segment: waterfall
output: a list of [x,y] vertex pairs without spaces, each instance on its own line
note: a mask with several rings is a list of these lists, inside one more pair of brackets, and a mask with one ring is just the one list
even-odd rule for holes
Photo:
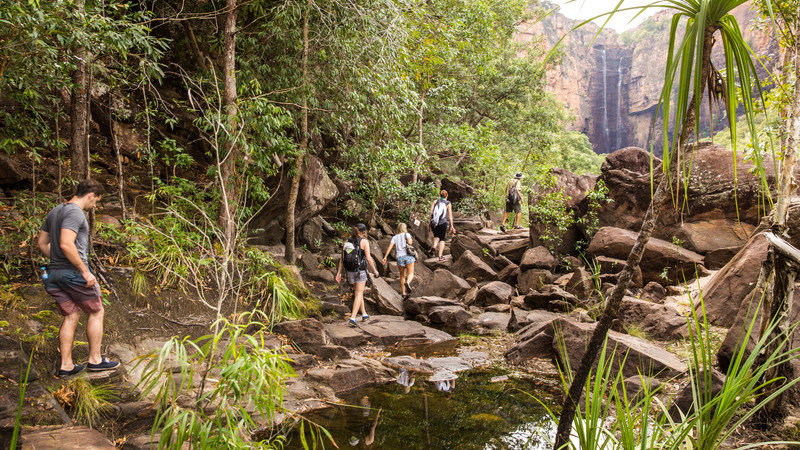
[[615,150],[621,149],[621,132],[622,128],[621,107],[621,96],[622,74],[622,56],[620,55],[618,62],[618,75],[617,89],[616,122],[616,146]]
[[606,144],[609,145],[610,144],[608,123],[608,117],[607,110],[608,112],[607,95],[607,70],[606,51],[607,50],[603,49],[602,54],[602,60],[603,68],[602,72],[603,86],[603,125],[605,137]]

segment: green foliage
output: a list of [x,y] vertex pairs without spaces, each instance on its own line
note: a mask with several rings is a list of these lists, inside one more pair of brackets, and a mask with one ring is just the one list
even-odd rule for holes
[[[270,423],[282,408],[285,380],[295,374],[284,354],[266,348],[264,340],[268,334],[263,321],[268,318],[259,310],[239,315],[234,323],[223,318],[214,323],[215,333],[195,340],[173,338],[156,354],[145,355],[138,364],[143,366],[143,375],[138,387],[144,396],[154,394],[156,399],[156,417],[152,430],[153,434],[161,432],[158,448],[178,448],[185,443],[197,448],[278,448],[281,441],[280,435],[257,439],[252,438],[263,424]],[[191,408],[178,406],[178,398],[186,395],[196,398]],[[201,377],[206,389],[198,393],[192,391],[195,381]],[[179,367],[179,377],[173,376],[173,367]],[[244,329],[259,330],[252,334],[246,334]]]
[[21,191],[14,199],[13,209],[17,212],[10,215],[10,227],[0,227],[0,267],[6,280],[9,280],[30,261],[33,256],[39,254],[36,241],[44,216],[55,203],[51,196],[40,194],[35,195],[28,191]]
[[66,381],[53,395],[66,410],[71,412],[75,421],[90,428],[94,426],[106,415],[111,411],[111,401],[117,398],[113,388],[109,385],[95,385],[82,376]]
[[576,222],[582,225],[585,235],[589,241],[599,229],[599,211],[604,204],[614,201],[609,196],[609,190],[603,180],[598,180],[594,187],[585,194],[588,201],[588,206],[586,214],[582,217],[577,218]]

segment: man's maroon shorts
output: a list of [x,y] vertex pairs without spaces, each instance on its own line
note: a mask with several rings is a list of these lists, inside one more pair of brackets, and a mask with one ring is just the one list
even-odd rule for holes
[[86,287],[86,281],[82,275],[77,270],[71,269],[55,269],[53,270],[48,270],[48,276],[44,281],[45,289],[56,301],[59,311],[63,316],[67,316],[81,310],[88,314],[98,312],[103,310],[100,287],[97,283],[91,287]]

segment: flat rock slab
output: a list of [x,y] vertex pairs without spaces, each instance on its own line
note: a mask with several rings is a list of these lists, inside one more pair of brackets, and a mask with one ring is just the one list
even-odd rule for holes
[[511,313],[491,312],[486,312],[477,316],[477,320],[480,326],[486,329],[493,330],[506,330],[511,317]]
[[48,427],[44,429],[40,429],[36,428],[23,430],[21,434],[21,439],[22,449],[28,449],[32,450],[36,449],[89,450],[116,450],[115,445],[106,437],[98,431],[84,427],[78,426],[76,427],[54,428]]
[[353,348],[370,344],[386,346],[399,345],[428,345],[437,344],[455,340],[452,336],[445,332],[424,326],[418,322],[405,320],[401,317],[395,316],[372,316],[368,322],[359,322],[359,327],[351,327],[345,322],[337,322],[326,325],[326,330],[332,342],[348,348]]
[[440,357],[424,359],[420,359],[409,356],[399,356],[387,358],[383,361],[387,366],[398,369],[405,369],[409,371],[430,374],[445,370],[454,373],[470,370],[480,365],[488,359],[488,355],[482,352],[473,352],[465,358],[461,356],[455,357]]

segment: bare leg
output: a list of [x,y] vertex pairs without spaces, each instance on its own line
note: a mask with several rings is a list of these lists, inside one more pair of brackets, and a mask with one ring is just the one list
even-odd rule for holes
[[406,267],[398,265],[398,268],[400,276],[401,296],[405,296],[406,294],[405,284],[406,280]]
[[432,249],[436,249],[440,240],[438,237],[434,237],[432,248]]
[[515,227],[518,226],[521,216],[521,211],[520,213],[516,213],[515,222],[514,220],[514,225]]
[[363,299],[363,294],[365,287],[366,282],[359,282],[354,284],[354,291],[355,289],[353,308],[351,315],[351,319],[355,319],[356,316],[359,309],[364,310]]
[[507,212],[505,212],[503,216],[503,218],[501,224],[502,225],[504,226],[507,220],[509,213]]
[[101,311],[89,314],[87,324],[86,331],[89,344],[89,356],[88,361],[92,364],[99,364],[102,362],[101,353],[101,347],[103,331],[104,309],[99,310]]
[[414,278],[414,264],[416,264],[412,262],[412,263],[407,264],[406,269],[407,282],[410,286]]
[[444,240],[440,240],[438,244],[438,255],[440,259],[442,257],[445,246],[445,242]]
[[73,370],[74,364],[72,357],[72,351],[75,332],[79,319],[79,311],[64,317],[62,325],[60,329],[59,337],[61,357],[61,370]]

